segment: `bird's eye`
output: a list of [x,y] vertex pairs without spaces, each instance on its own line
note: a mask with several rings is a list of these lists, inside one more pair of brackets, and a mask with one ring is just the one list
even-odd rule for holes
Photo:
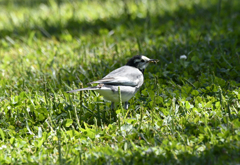
[[142,58],[141,62],[145,62]]

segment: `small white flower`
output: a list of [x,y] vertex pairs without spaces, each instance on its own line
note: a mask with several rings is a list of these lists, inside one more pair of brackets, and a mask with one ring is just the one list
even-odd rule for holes
[[180,59],[187,59],[187,56],[186,55],[182,55],[181,54]]
[[5,148],[7,148],[7,146],[5,145],[3,145],[0,147],[0,151],[1,150]]
[[95,136],[96,139],[100,138],[100,135],[98,134],[96,135]]

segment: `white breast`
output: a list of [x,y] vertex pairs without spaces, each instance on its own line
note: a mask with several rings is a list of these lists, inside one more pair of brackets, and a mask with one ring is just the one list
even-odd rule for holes
[[[100,88],[102,89],[95,90],[99,93],[107,100],[114,102],[119,102],[118,87],[118,86],[106,85],[104,85],[104,86]],[[135,94],[137,92],[139,88],[128,86],[119,86],[120,87],[122,102],[125,102],[131,99]]]

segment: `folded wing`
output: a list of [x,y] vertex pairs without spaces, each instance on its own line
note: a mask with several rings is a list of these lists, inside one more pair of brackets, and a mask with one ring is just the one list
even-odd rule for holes
[[116,85],[133,86],[131,87],[141,86],[143,83],[143,75],[141,71],[140,71],[136,68],[129,66],[123,66],[111,72],[106,76],[103,79],[92,82],[89,84],[93,84],[97,83],[101,84]]

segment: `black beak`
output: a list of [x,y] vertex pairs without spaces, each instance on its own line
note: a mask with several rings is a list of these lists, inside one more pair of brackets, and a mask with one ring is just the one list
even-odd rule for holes
[[155,63],[155,64],[160,60],[156,59],[151,59],[147,62],[151,63]]

